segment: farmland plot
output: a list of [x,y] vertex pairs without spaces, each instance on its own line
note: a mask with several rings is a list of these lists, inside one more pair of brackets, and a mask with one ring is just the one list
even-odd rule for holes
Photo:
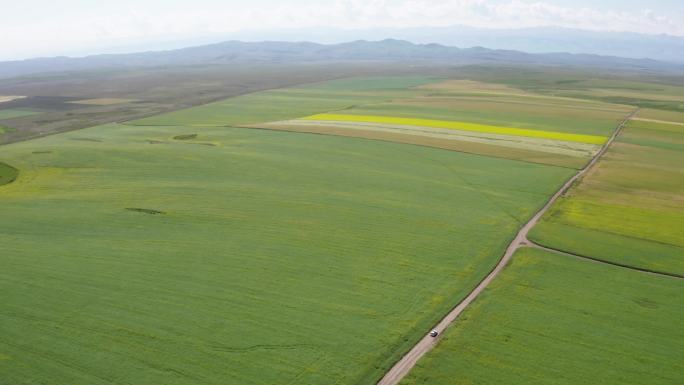
[[13,109],[0,109],[0,120],[10,119],[15,118],[34,115],[39,114],[39,112],[31,111],[27,110]]
[[660,277],[622,268],[550,253],[535,249],[522,249],[514,257],[511,264],[446,334],[438,346],[424,358],[401,384],[427,384],[436,385],[459,384],[617,384],[679,384],[683,369],[684,349],[680,343],[684,336],[679,320],[684,316],[683,281],[668,277]]
[[[18,179],[0,188],[1,300],[0,372],[7,383],[86,384],[136,383],[141,384],[233,383],[246,384],[372,384],[434,322],[470,290],[491,268],[516,230],[571,173],[569,169],[392,143],[277,131],[182,125],[170,126],[106,125],[2,147],[0,160],[20,170]],[[184,125],[197,114],[189,111]]]
[[[0,160],[19,172],[17,179],[0,188],[0,242],[4,247],[0,272],[3,333],[0,337],[0,370],[11,383],[86,384],[115,383],[372,384],[439,319],[478,283],[496,262],[517,230],[576,169],[583,166],[608,136],[614,123],[630,111],[626,106],[532,94],[517,88],[473,82],[448,82],[428,77],[348,79],[256,93],[122,124],[110,124],[3,147]],[[473,130],[379,122],[347,122],[307,119],[322,114],[450,121]],[[498,130],[510,130],[527,135],[508,135]]]
[[[684,237],[683,185],[684,115],[658,103],[658,109],[644,109],[630,122],[597,165],[554,204],[528,236],[535,242],[560,251],[554,252],[532,249],[521,249],[503,273],[445,334],[440,344],[421,361],[401,384],[510,383],[521,384],[616,384],[676,384],[680,382],[684,352],[681,346],[684,335],[679,327],[682,311]],[[657,84],[600,82],[571,82],[566,94],[606,100],[629,100],[633,97],[652,98],[647,103],[677,98],[682,89]]]
[[319,114],[295,116],[282,120],[251,123],[241,122],[243,126],[271,129],[357,137],[406,143],[572,168],[581,168],[598,150],[621,119],[629,113],[630,107],[597,102],[530,94],[508,87],[476,82],[440,81],[390,93],[380,87],[371,93],[366,87],[365,101]]
[[595,170],[554,207],[532,233],[532,238],[539,243],[555,248],[649,270],[684,275],[684,221],[684,171],[681,166],[684,162],[684,126],[678,124],[636,120],[631,122]]

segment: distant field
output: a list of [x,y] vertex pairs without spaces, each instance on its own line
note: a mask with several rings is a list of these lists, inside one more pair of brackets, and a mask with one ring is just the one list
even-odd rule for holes
[[486,79],[491,82],[499,82],[508,86],[522,89],[530,93],[543,94],[556,97],[567,97],[575,99],[584,99],[602,102],[638,106],[645,109],[652,109],[684,113],[684,86],[674,84],[668,79],[657,79],[649,81],[640,79],[630,79],[626,77],[610,78],[606,76],[596,75],[592,76],[585,73],[559,72],[518,71],[514,69],[504,70],[478,68],[471,72],[468,76],[474,79]]
[[684,177],[684,126],[671,124],[640,121],[632,121],[595,170],[556,205],[530,235],[537,242],[551,247],[641,268],[684,275]]
[[[405,66],[385,63],[331,64],[292,64],[274,63],[270,64],[236,64],[216,66],[197,66],[114,69],[99,71],[73,71],[66,76],[62,73],[52,73],[8,79],[0,79],[0,95],[32,95],[25,98],[1,103],[0,109],[22,109],[42,111],[41,115],[29,116],[13,119],[12,126],[17,131],[0,137],[0,143],[10,143],[36,137],[114,122],[130,121],[163,113],[205,104],[232,97],[270,89],[280,88],[345,77],[379,74],[407,74]],[[124,103],[102,104],[104,98],[133,101]],[[98,104],[78,104],[72,102],[96,99]]]
[[[533,149],[534,145],[527,140],[504,146],[491,143],[497,139],[487,138],[479,138],[475,136],[449,135],[452,133],[425,133],[421,128],[420,134],[416,134],[416,130],[407,130],[403,128],[379,126],[364,127],[327,122],[323,125],[305,124],[311,121],[285,121],[279,122],[260,124],[254,127],[265,129],[361,138],[422,146],[488,156],[499,158],[577,169],[581,168],[587,162],[584,157],[571,156],[558,152],[537,151]],[[565,148],[564,151],[575,152],[575,149]]]
[[[352,109],[344,112],[352,114],[405,117],[460,121],[467,121],[480,124],[531,129],[546,131],[558,131],[573,134],[608,136],[617,124],[621,115],[625,115],[634,108],[624,106],[565,98],[521,93],[501,94],[484,92],[472,92],[472,84],[466,88],[452,88],[440,87],[422,97],[356,106]],[[477,82],[485,91],[492,86],[486,83]],[[428,86],[438,87],[440,83],[433,85],[426,85],[420,89],[428,90]]]
[[39,114],[39,112],[33,111],[14,109],[0,109],[0,120],[9,119],[27,116],[35,115]]
[[646,109],[642,109],[639,113],[638,119],[646,121],[670,123],[676,125],[680,125],[684,124],[684,112],[667,111],[661,110]]
[[[596,102],[529,94],[521,90],[494,84],[459,80],[446,81],[427,78],[416,78],[410,88],[399,89],[396,81],[381,82],[376,79],[338,81],[279,91],[273,91],[231,100],[216,104],[212,109],[230,112],[228,105],[255,112],[253,122],[221,118],[221,122],[269,129],[357,137],[426,146],[572,168],[581,168],[598,149],[620,120],[630,111],[629,107]],[[287,92],[292,108],[278,115],[269,112],[269,99],[282,92]],[[304,114],[315,107],[330,109],[323,114]],[[365,86],[357,90],[350,88],[362,82]],[[141,124],[154,122],[146,119],[131,124]],[[204,116],[212,115],[207,109]]]
[[440,82],[426,84],[415,88],[415,92],[409,97],[393,99],[389,101],[356,105],[340,113],[359,115],[391,116],[407,118],[420,118],[438,120],[465,121],[477,124],[521,128],[584,135],[609,136],[621,118],[633,110],[633,107],[594,101],[550,96],[530,93],[500,84],[469,81],[448,80]]
[[387,116],[354,115],[352,114],[320,114],[309,116],[302,119],[317,121],[336,121],[369,123],[390,124],[449,129],[464,131],[470,131],[495,134],[517,136],[582,143],[601,145],[608,139],[601,136],[573,134],[558,132],[536,130],[508,127],[485,125],[466,122],[437,120],[431,119],[407,118]]
[[135,121],[129,123],[136,125],[174,125],[211,126],[231,126],[260,123],[302,117],[332,110],[344,109],[357,104],[382,101],[412,93],[407,87],[417,86],[435,80],[428,77],[401,77],[399,78],[378,78],[346,79],[293,88],[264,91],[184,110],[173,112]]
[[684,367],[683,329],[680,322],[684,315],[684,281],[671,278],[654,276],[630,270],[548,253],[534,249],[523,249],[515,255],[512,263],[490,287],[445,334],[437,347],[419,362],[417,366],[401,384],[406,385],[421,384],[440,385],[463,384],[524,384],[528,385],[625,384],[679,384]]
[[128,103],[134,100],[129,99],[114,98],[96,98],[92,99],[76,100],[69,103],[89,105],[102,106],[121,104],[124,103]]
[[[573,171],[569,169],[400,144],[352,138],[249,129],[198,126],[276,118],[334,105],[344,105],[355,99],[328,101],[308,96],[309,106],[284,91],[240,99],[145,121],[150,124],[179,119],[175,126],[107,125],[1,147],[0,160],[21,170],[16,182],[0,187],[1,300],[0,369],[7,383],[94,384],[134,382],[140,384],[234,383],[245,384],[374,384],[384,371],[489,271],[516,230]],[[262,115],[254,101],[268,101],[271,115]]]
[[12,128],[0,125],[0,135],[4,133],[11,132],[15,131]]
[[661,110],[647,109],[642,109],[637,117],[639,118],[657,120],[679,123],[684,123],[684,112],[665,111]]

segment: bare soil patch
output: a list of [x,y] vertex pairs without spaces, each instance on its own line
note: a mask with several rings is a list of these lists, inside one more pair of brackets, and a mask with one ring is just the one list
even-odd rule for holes
[[0,95],[0,103],[8,102],[13,100],[25,98],[25,96],[14,96],[4,95]]
[[88,99],[72,101],[69,103],[86,105],[103,106],[113,105],[133,102],[136,100],[131,99],[115,98],[96,98],[92,99]]

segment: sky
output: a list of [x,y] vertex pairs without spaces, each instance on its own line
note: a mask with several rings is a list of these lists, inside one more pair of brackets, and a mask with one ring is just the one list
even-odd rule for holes
[[127,52],[156,48],[171,48],[175,45],[218,41],[255,32],[291,28],[329,27],[355,30],[392,27],[437,27],[459,25],[488,28],[515,28],[545,26],[556,26],[606,31],[623,31],[684,36],[684,0],[387,0],[182,0],[0,0],[0,60],[12,60],[43,56],[68,55],[76,56],[96,53]]

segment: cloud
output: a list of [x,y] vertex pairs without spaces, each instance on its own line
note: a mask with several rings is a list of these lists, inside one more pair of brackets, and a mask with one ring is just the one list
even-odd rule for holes
[[665,33],[684,36],[684,26],[668,17],[648,9],[638,12],[605,11],[597,8],[558,6],[542,0],[503,0],[497,1],[475,0],[335,0],[296,5],[281,2],[268,6],[237,4],[227,1],[226,5],[209,7],[194,6],[190,9],[179,11],[151,9],[147,12],[130,10],[106,15],[81,14],[75,9],[71,19],[58,18],[43,20],[36,24],[0,25],[0,51],[4,55],[17,57],[79,50],[94,50],[98,47],[110,46],[132,41],[185,39],[202,36],[214,36],[239,31],[284,28],[331,27],[346,29],[358,29],[388,27],[412,27],[461,25],[492,28],[514,28],[544,26],[558,26],[597,30],[629,31],[647,33]]

